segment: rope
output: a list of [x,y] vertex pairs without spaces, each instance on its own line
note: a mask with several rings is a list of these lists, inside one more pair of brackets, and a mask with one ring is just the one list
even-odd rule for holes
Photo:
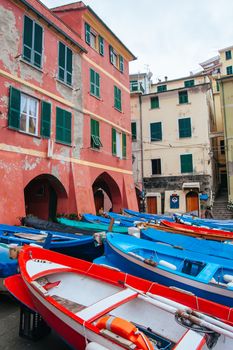
[[143,332],[141,332],[138,328],[136,332],[135,330],[135,334],[137,334],[141,335],[146,346],[148,350],[150,350],[150,347],[148,342]]

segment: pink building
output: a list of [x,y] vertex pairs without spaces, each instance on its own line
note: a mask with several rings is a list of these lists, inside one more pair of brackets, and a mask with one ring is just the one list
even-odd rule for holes
[[0,6],[0,18],[1,30],[4,34],[1,41],[0,68],[0,174],[1,178],[0,195],[0,222],[13,224],[18,222],[17,217],[30,213],[46,219],[54,217],[58,213],[94,212],[102,206],[118,211],[125,206],[137,210],[137,205],[132,174],[130,120],[130,106],[128,62],[135,58],[130,52],[91,9],[80,2],[72,5],[57,8],[52,12],[38,1],[28,0],[11,1],[2,0]]

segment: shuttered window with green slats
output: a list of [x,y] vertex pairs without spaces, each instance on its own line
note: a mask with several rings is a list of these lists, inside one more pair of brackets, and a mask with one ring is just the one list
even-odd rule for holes
[[97,120],[91,119],[91,147],[94,149],[98,149],[103,146],[101,142],[100,137],[99,122]]
[[17,130],[19,129],[20,121],[20,112],[21,96],[21,92],[17,89],[11,86],[10,89],[9,103],[8,120],[8,125],[9,127]]
[[182,173],[192,173],[193,171],[193,163],[192,154],[187,154],[183,155],[180,155],[181,172]]
[[99,98],[100,96],[100,78],[99,74],[92,69],[90,69],[90,93],[95,96]]
[[56,109],[56,141],[67,144],[71,145],[71,128],[72,114],[69,112],[58,107]]
[[90,45],[90,39],[91,33],[91,29],[89,24],[85,23],[85,40],[88,45]]
[[152,96],[150,100],[151,104],[151,109],[154,109],[159,108],[159,97],[158,96],[154,96],[153,98]]
[[116,155],[117,151],[116,146],[116,129],[112,128],[112,154],[115,155]]
[[117,110],[121,111],[122,110],[121,97],[121,90],[115,86],[114,87],[114,106]]
[[104,41],[103,37],[99,36],[99,51],[100,55],[104,56]]
[[43,67],[42,66],[42,62],[43,40],[43,28],[38,24],[27,16],[24,16],[24,22],[23,43],[23,58],[28,62],[39,68]]
[[119,57],[119,68],[120,72],[122,72],[123,74],[124,70],[124,60],[122,56],[120,54]]
[[126,158],[127,151],[126,138],[126,134],[124,133],[122,133],[122,157],[125,158]]
[[61,42],[59,42],[59,54],[58,61],[59,69],[58,76],[59,80],[60,80],[69,85],[72,85],[72,68],[73,62],[72,64],[73,56],[72,50]]
[[131,131],[132,137],[132,141],[136,141],[137,139],[137,124],[136,122],[132,122],[131,125]]
[[192,80],[188,80],[184,81],[184,86],[187,87],[193,87],[195,82],[194,83],[194,79],[190,79]]
[[162,140],[162,123],[160,122],[154,122],[156,123],[151,123],[150,125],[151,141],[151,142],[160,141]]
[[43,136],[45,138],[50,138],[51,124],[51,104],[47,102],[43,101],[42,100],[41,109],[41,136]]
[[181,138],[190,137],[192,136],[191,125],[191,119],[189,118],[183,118],[178,120],[179,126],[179,137]]
[[186,91],[180,91],[178,92],[179,96],[179,104],[183,104],[188,103],[188,92]]

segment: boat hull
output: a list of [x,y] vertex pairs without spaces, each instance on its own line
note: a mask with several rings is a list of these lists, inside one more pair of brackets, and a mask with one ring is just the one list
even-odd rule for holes
[[206,299],[225,305],[232,307],[233,305],[232,291],[224,290],[217,286],[208,285],[185,277],[174,274],[162,269],[150,266],[139,260],[129,255],[118,249],[108,241],[106,241],[105,246],[105,255],[110,264],[115,267],[125,272],[132,274],[141,278],[156,282],[163,285],[175,288],[180,289],[184,292],[187,291],[192,293],[202,298]]

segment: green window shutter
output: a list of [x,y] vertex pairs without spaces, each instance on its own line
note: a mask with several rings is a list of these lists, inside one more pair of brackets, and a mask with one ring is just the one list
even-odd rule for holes
[[95,71],[92,69],[90,69],[90,90],[91,94],[95,95]]
[[193,165],[192,154],[188,154],[184,155],[180,155],[181,167],[181,173],[189,173],[193,172]]
[[58,107],[56,109],[56,140],[67,144],[71,144],[71,120],[72,116],[70,112],[64,110]]
[[41,136],[45,137],[46,138],[50,138],[51,120],[51,104],[47,102],[43,101],[42,100],[41,111]]
[[122,56],[120,54],[119,57],[119,69],[122,73],[124,70],[124,60]]
[[99,122],[93,119],[91,119],[91,146],[92,148],[96,148],[98,149],[103,146],[101,142],[100,137]]
[[58,76],[60,80],[64,81],[65,79],[65,45],[63,43],[59,42],[59,71]]
[[33,22],[29,17],[25,16],[24,19],[24,26],[23,45],[23,58],[28,61],[31,62],[32,56],[33,35]]
[[229,50],[225,52],[225,56],[226,60],[228,60],[232,58],[231,51],[232,50]]
[[131,125],[131,129],[132,139],[134,142],[137,138],[137,126],[136,122],[132,122]]
[[99,37],[99,51],[100,55],[104,56],[104,40],[100,35]]
[[226,66],[227,75],[229,75],[233,74],[233,71],[232,66],[228,66],[227,68]]
[[154,97],[153,97],[150,99],[151,103],[151,109],[154,109],[159,108],[159,98],[160,97],[156,96]]
[[85,23],[85,40],[88,45],[90,45],[90,39],[91,33],[91,29],[89,24]]
[[114,107],[120,111],[121,111],[122,107],[121,102],[121,90],[115,86],[114,87]]
[[186,137],[190,137],[192,136],[191,127],[191,119],[189,118],[182,118],[184,119],[179,119],[179,137],[182,138]]
[[110,63],[113,64],[113,48],[110,44],[109,46],[109,53]]
[[162,92],[167,91],[167,85],[159,85],[161,86],[157,86],[157,92]]
[[188,102],[188,92],[186,91],[180,91],[179,94],[179,104],[189,103]]
[[115,155],[116,155],[116,131],[113,127],[112,129],[112,154]]
[[11,85],[10,90],[9,106],[8,119],[8,126],[15,129],[19,129],[20,121],[20,110],[21,96],[21,92],[13,87]]
[[126,152],[127,154],[126,149],[126,134],[124,133],[122,133],[122,157],[125,158],[126,158]]
[[36,66],[41,67],[42,63],[42,46],[43,30],[41,26],[40,26],[36,23],[34,23],[34,62],[33,62]]
[[188,80],[184,82],[184,86],[186,87],[190,87],[194,86],[194,80],[192,79],[193,80]]
[[99,97],[100,97],[100,77],[98,73],[96,73],[96,96]]
[[72,85],[72,52],[67,46],[66,48],[66,83],[70,85]]
[[151,140],[153,142],[157,141],[161,141],[162,139],[162,123],[160,122],[155,122],[157,123],[152,123],[150,124]]

